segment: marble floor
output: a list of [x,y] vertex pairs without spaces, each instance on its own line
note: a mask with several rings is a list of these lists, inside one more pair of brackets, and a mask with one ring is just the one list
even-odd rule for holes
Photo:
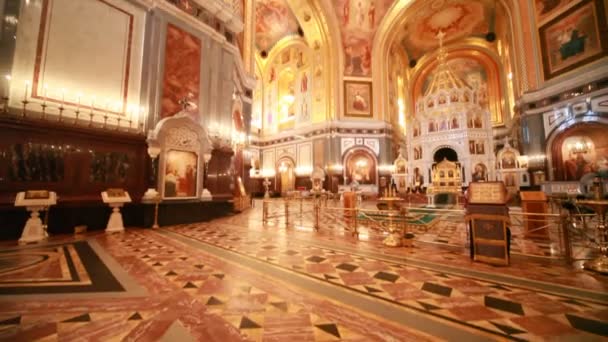
[[510,266],[500,267],[471,261],[465,244],[466,234],[457,222],[440,215],[417,228],[412,247],[389,248],[381,244],[382,236],[362,229],[357,240],[337,216],[325,212],[320,231],[312,230],[312,216],[305,214],[291,218],[288,225],[280,215],[263,225],[261,205],[242,213],[208,222],[151,229],[128,228],[125,233],[109,234],[97,232],[76,236],[54,236],[42,244],[18,246],[13,242],[0,243],[0,340],[15,341],[98,341],[128,340],[199,341],[393,341],[440,340],[463,341],[510,340],[548,340],[599,341],[608,339],[608,276],[588,272],[552,254],[544,255],[531,247],[514,248]]

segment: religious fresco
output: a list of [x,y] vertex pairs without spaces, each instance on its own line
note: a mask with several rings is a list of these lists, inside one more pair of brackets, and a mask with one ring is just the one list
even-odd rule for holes
[[542,22],[549,17],[555,14],[555,13],[559,13],[566,9],[569,5],[573,3],[578,0],[534,0],[537,22]]
[[[458,57],[447,60],[447,64],[453,73],[466,83],[470,88],[478,90],[478,97],[477,101],[483,110],[489,110],[488,91],[488,73],[485,67],[477,60],[473,58]],[[420,94],[425,94],[433,79],[433,69],[424,80]],[[481,128],[481,120],[479,123],[479,127],[474,122],[474,127]]]
[[564,180],[571,181],[579,181],[585,174],[608,169],[608,139],[601,135],[596,134],[593,138],[597,141],[588,136],[578,135],[568,137],[561,143],[561,153],[563,162]]
[[445,43],[471,36],[483,37],[489,32],[493,32],[495,24],[495,1],[447,0],[434,0],[428,5],[417,10],[415,15],[410,16],[404,27],[405,31],[402,45],[410,60],[418,60],[426,53],[435,50],[438,46],[437,34],[441,31],[445,34]]
[[374,35],[379,23],[395,0],[335,0],[333,3],[340,26],[345,59],[345,67],[344,74],[348,76],[370,76],[372,63],[371,58],[371,53]]
[[298,21],[285,0],[256,0],[255,16],[256,14],[255,22],[256,46],[259,51],[268,51],[281,39],[286,36],[298,34]]
[[165,59],[161,108],[161,118],[172,116],[184,108],[181,101],[187,97],[187,101],[195,105],[199,102],[201,47],[201,43],[200,39],[191,34],[184,31],[173,25],[169,24],[167,27],[167,31],[165,51]]
[[602,33],[600,28],[606,26],[606,21],[601,0],[589,0],[583,2],[559,16],[547,24],[541,27],[539,31],[545,80],[583,65],[606,55],[608,48],[602,45]]
[[197,154],[193,152],[187,151],[169,150],[165,156],[165,171],[163,179],[164,185],[164,198],[177,198],[192,197],[196,196],[198,160]]

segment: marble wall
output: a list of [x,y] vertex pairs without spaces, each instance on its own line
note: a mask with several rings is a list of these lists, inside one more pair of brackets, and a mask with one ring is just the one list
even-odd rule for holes
[[167,27],[165,50],[165,58],[163,82],[163,88],[161,104],[161,117],[165,117],[172,116],[183,108],[179,102],[185,98],[190,102],[198,106],[199,98],[199,93],[201,54],[201,40],[195,36],[181,29],[174,25],[170,24]]
[[125,123],[132,118],[136,126],[140,116],[142,63],[146,11],[130,2],[119,0],[93,0],[83,1],[61,0],[31,0],[23,3],[19,23],[10,90],[11,106],[19,107],[24,97],[35,103],[44,101],[51,105],[86,108],[94,107],[96,111],[122,117]]

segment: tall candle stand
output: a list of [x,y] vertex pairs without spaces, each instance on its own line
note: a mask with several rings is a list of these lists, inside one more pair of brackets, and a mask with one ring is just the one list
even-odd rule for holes
[[117,120],[117,124],[115,130],[119,130],[120,128],[120,124],[122,119],[120,118],[122,117],[118,117]]
[[42,105],[41,103],[42,113],[42,119],[45,120],[46,118],[46,108],[49,106],[46,104],[47,103],[43,101]]
[[80,111],[78,107],[75,112],[75,116],[74,125],[77,125],[78,124]]
[[58,121],[61,122],[63,121],[63,112],[65,109],[62,102],[58,108],[59,112],[59,117]]
[[92,127],[93,121],[94,112],[93,111],[93,106],[92,106],[89,113],[89,120],[88,127]]
[[26,107],[29,102],[25,97],[21,102],[22,104],[22,117],[25,118],[26,116]]
[[107,125],[108,115],[106,112],[103,117],[104,119],[103,128],[105,129]]

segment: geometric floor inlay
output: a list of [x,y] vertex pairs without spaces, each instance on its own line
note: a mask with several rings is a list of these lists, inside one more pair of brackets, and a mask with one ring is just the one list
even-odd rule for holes
[[34,246],[25,248],[4,250],[0,251],[0,295],[31,294],[61,293],[98,292],[114,292],[125,291],[121,285],[95,252],[86,241],[77,241],[75,242],[43,246]]

